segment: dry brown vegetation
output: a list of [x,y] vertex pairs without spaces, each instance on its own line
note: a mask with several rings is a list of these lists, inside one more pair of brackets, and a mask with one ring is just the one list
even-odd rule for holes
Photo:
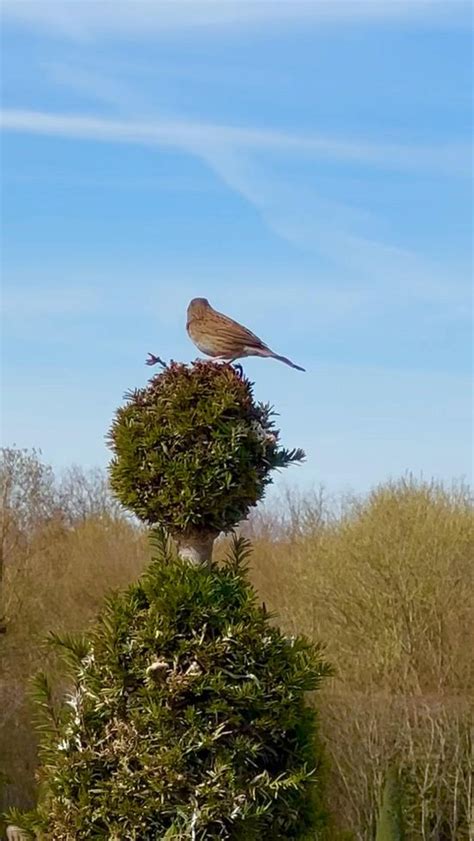
[[[472,780],[470,775],[473,666],[474,589],[472,551],[474,534],[471,501],[467,489],[405,480],[380,486],[366,499],[345,499],[328,505],[322,494],[302,497],[292,493],[278,505],[264,507],[245,527],[255,544],[251,575],[262,599],[288,633],[302,633],[324,642],[337,674],[318,696],[322,736],[328,753],[328,798],[337,826],[359,841],[371,840],[386,767],[396,764],[403,777],[409,840],[451,841],[474,838]],[[0,770],[10,778],[1,788],[0,805],[30,806],[34,800],[35,739],[27,693],[28,682],[46,656],[41,644],[46,632],[82,629],[94,617],[106,593],[135,579],[148,561],[147,535],[111,500],[103,474],[73,468],[59,481],[37,454],[4,449],[1,468],[2,525],[0,535],[0,621],[4,631],[0,636]]]
[[264,516],[253,524],[255,555],[252,578],[268,607],[278,612],[279,621],[291,632],[299,631],[326,642],[328,657],[337,669],[337,676],[320,696],[321,728],[330,759],[329,793],[332,809],[341,825],[353,831],[356,839],[372,839],[381,789],[387,766],[397,764],[405,780],[405,808],[410,839],[470,839],[474,838],[472,775],[472,693],[474,686],[474,610],[473,523],[471,501],[466,487],[447,489],[440,485],[404,480],[379,487],[366,499],[343,500],[336,511],[327,508],[322,497],[287,501],[281,518]]

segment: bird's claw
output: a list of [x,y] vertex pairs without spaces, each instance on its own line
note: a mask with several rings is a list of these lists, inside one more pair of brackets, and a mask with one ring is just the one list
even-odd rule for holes
[[162,367],[165,368],[167,367],[165,362],[159,357],[151,353],[148,353],[148,356],[146,360],[146,365],[151,366],[158,364]]
[[232,367],[234,367],[234,369],[238,374],[241,379],[243,376],[243,368],[241,364],[236,364]]

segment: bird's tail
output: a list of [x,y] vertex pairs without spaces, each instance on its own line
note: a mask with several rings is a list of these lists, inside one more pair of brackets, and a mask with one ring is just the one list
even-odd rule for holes
[[303,372],[306,370],[302,367],[297,365],[287,358],[283,356],[273,353],[272,352],[272,357],[288,365],[293,368]]
[[299,366],[294,363],[289,359],[281,355],[279,355],[269,349],[260,355],[273,358],[286,364],[291,367],[300,371],[306,371],[303,367]]

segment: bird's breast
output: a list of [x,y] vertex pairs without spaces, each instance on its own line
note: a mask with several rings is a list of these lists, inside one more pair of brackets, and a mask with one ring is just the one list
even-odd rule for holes
[[187,330],[191,339],[201,352],[209,356],[214,356],[218,355],[215,345],[215,341],[210,331],[205,328],[198,320],[190,320],[187,325]]

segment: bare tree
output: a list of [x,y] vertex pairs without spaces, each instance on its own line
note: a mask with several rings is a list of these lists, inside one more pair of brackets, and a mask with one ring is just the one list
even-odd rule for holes
[[41,461],[41,452],[34,450],[30,452],[13,448],[0,448],[0,631],[5,633],[7,608],[5,601],[4,581],[7,567],[15,561],[16,569],[11,569],[12,574],[19,574],[27,561],[32,540],[40,527],[53,518],[56,512],[56,495],[52,468]]

